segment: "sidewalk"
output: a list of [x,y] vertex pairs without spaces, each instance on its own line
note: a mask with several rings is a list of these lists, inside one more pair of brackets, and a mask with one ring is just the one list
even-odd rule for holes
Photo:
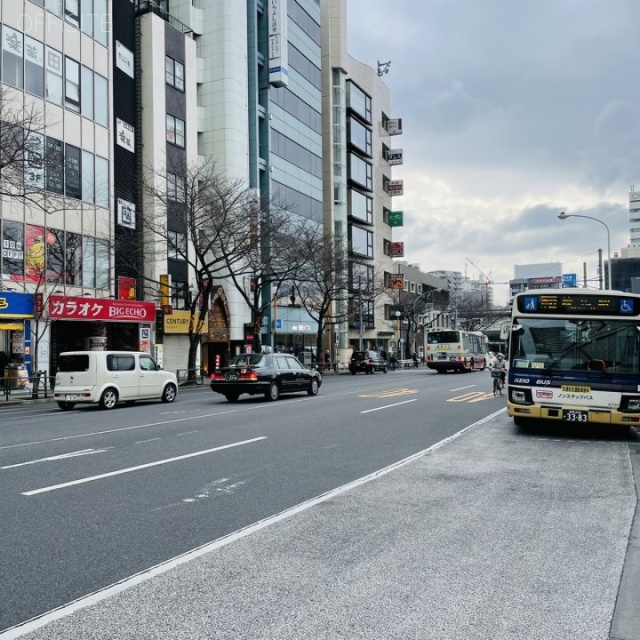
[[[460,436],[391,468],[266,520],[96,594],[59,613],[63,616],[23,636],[0,634],[0,638],[23,637],[29,640],[152,640],[298,640],[305,639],[436,640],[608,640],[640,640],[639,587],[633,567],[621,578],[637,501],[632,469],[629,443],[556,440],[519,435],[503,413],[467,430]],[[629,555],[640,556],[637,516]]]

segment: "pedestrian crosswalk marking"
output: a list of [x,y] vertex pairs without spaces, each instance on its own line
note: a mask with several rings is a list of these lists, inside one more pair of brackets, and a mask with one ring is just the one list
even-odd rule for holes
[[469,403],[481,401],[489,399],[494,397],[493,392],[485,393],[487,392],[474,391],[476,392],[470,392],[462,395],[447,399],[448,402],[469,402]]
[[358,397],[367,398],[382,398],[393,397],[418,393],[418,389],[399,388],[401,389],[395,389],[369,394],[362,394]]

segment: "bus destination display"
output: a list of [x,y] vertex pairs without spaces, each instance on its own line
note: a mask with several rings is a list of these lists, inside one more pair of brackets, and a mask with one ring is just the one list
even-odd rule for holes
[[571,315],[589,315],[632,316],[640,314],[640,302],[638,298],[612,295],[601,295],[567,294],[559,294],[521,295],[518,299],[518,310],[522,313],[529,313]]

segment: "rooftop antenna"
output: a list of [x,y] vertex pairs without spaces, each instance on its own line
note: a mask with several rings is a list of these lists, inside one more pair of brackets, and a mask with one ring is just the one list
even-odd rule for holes
[[382,62],[378,61],[377,64],[378,65],[377,70],[377,76],[381,76],[388,73],[389,72],[389,68],[391,64],[390,60],[386,62]]

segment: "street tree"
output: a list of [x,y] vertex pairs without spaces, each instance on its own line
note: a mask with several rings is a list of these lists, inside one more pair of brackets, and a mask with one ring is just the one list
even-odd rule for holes
[[323,230],[320,225],[307,225],[302,231],[299,246],[305,258],[301,264],[292,287],[301,305],[318,326],[316,346],[318,358],[323,351],[323,336],[327,328],[345,321],[349,316],[349,295],[348,276],[349,260],[347,255],[345,239]]
[[401,337],[404,337],[405,351],[404,355],[406,359],[411,356],[410,347],[413,336],[417,336],[420,325],[420,319],[425,314],[428,309],[437,309],[443,312],[447,306],[448,300],[448,293],[441,290],[433,289],[418,294],[400,289],[398,306],[403,320],[403,331],[401,328]]
[[[142,221],[146,261],[164,264],[168,254],[187,263],[195,281],[194,292],[186,300],[190,315],[189,329],[188,376],[193,381],[196,375],[195,366],[201,331],[210,308],[211,295],[220,280],[230,282],[238,291],[247,304],[252,314],[256,351],[261,349],[260,337],[265,311],[272,301],[269,291],[277,291],[284,282],[293,280],[301,262],[299,238],[305,225],[302,218],[293,215],[283,207],[261,198],[241,181],[226,178],[211,161],[202,165],[179,165],[174,163],[161,172],[147,171],[149,178],[143,183],[150,205]],[[144,278],[146,291],[154,296],[162,293],[162,284],[147,266],[143,270],[132,261],[128,268]]]
[[[239,221],[247,218],[242,212],[253,208],[253,193],[239,181],[225,178],[217,169],[215,163],[209,162],[202,165],[171,164],[163,171],[148,170],[143,186],[149,205],[141,222],[143,231],[146,262],[164,263],[169,255],[187,264],[194,284],[189,295],[186,291],[173,292],[183,296],[190,315],[188,333],[189,345],[187,365],[189,380],[194,381],[196,376],[196,362],[201,333],[208,313],[211,297],[216,281],[226,276],[242,258],[245,251],[243,240],[249,235],[239,228]],[[149,264],[140,267],[131,251],[132,261],[127,265],[130,271],[143,278],[146,292],[156,297],[166,294],[164,285]],[[218,251],[221,246],[225,246],[225,254]],[[120,251],[125,258],[128,251]]]

